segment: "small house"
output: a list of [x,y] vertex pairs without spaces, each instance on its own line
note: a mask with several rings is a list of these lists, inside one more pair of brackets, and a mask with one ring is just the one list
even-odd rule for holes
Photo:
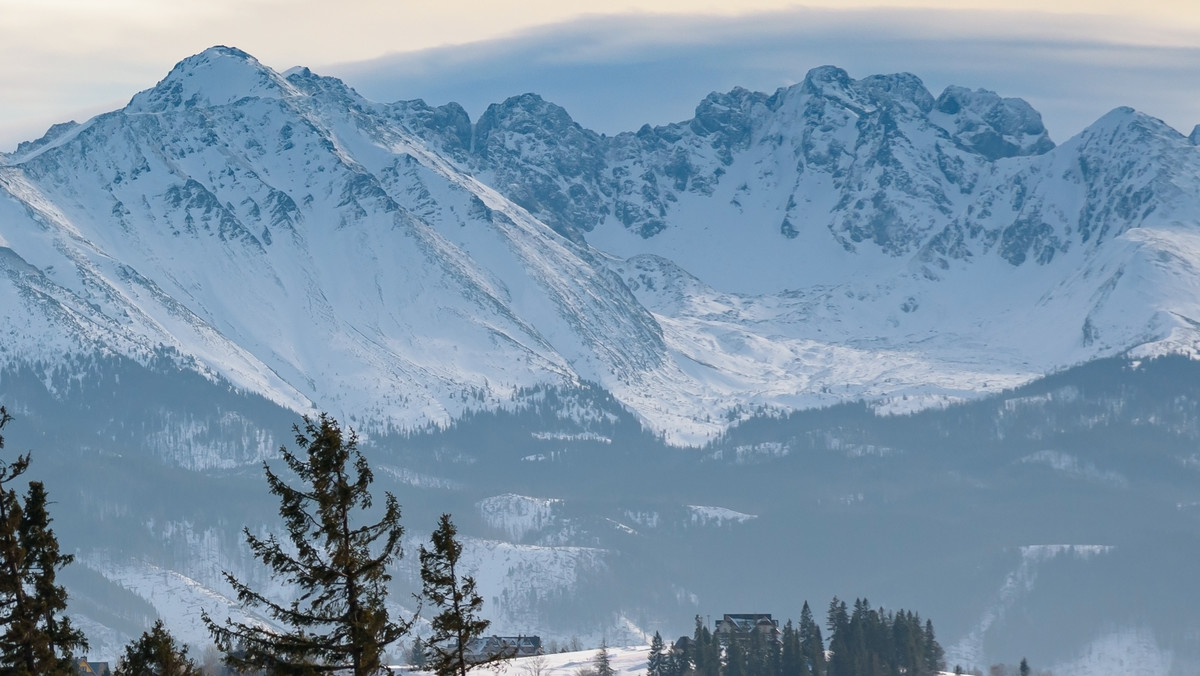
[[756,632],[763,638],[771,642],[782,643],[782,633],[779,627],[779,621],[772,618],[771,614],[725,614],[722,618],[716,621],[714,633],[722,645],[728,645],[732,641],[739,641],[747,640]]
[[78,676],[112,676],[112,672],[107,662],[90,662],[85,659],[81,659],[76,662],[76,672]]
[[466,655],[466,661],[475,663],[482,662],[499,657],[509,658],[516,657],[525,657],[543,654],[543,649],[540,636],[490,636],[475,639],[467,644]]

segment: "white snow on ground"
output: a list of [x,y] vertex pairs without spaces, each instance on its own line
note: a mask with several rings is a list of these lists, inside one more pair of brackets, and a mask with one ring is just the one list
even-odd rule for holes
[[1091,462],[1083,461],[1072,455],[1055,450],[1044,450],[1019,459],[1020,463],[1045,465],[1063,474],[1092,482],[1105,484],[1120,488],[1128,485],[1128,479],[1120,473],[1110,470],[1102,470],[1098,468]]
[[[77,564],[91,568],[110,581],[147,600],[180,642],[202,648],[212,642],[200,614],[206,611],[217,621],[230,616],[235,620],[269,623],[266,618],[241,608],[222,576],[226,569],[268,597],[282,601],[288,599],[295,590],[268,575],[258,562],[242,558],[243,552],[223,552],[212,531],[195,531],[189,524],[169,523],[149,526],[190,552],[189,564],[183,572],[166,569],[147,561],[97,552],[81,557]],[[465,537],[461,573],[475,577],[479,594],[485,598],[494,630],[501,633],[554,635],[554,628],[543,625],[533,606],[540,599],[567,596],[580,579],[605,568],[607,551],[595,548],[534,546]],[[99,659],[114,659],[133,636],[123,636],[82,618],[92,644],[88,654]],[[606,628],[597,629],[620,639],[643,636],[643,630],[620,618]],[[398,573],[419,585],[419,558],[413,555],[400,559]],[[413,610],[402,605],[407,596],[394,594],[387,604],[396,617],[410,616]],[[403,550],[411,553],[428,541],[428,534],[408,534]],[[600,640],[600,635],[585,638]]]
[[[592,667],[597,650],[553,654],[541,656],[544,660],[547,669],[539,676],[574,676],[582,669],[588,669]],[[613,647],[607,648],[611,665],[618,674],[644,674],[647,669],[649,646]],[[536,665],[537,658],[523,658],[513,661],[501,672],[501,676],[535,676],[531,673],[531,668]]]
[[[598,649],[548,654],[535,657],[515,658],[504,663],[494,672],[489,671],[480,673],[494,673],[498,676],[576,676],[582,670],[592,669]],[[646,672],[648,661],[649,645],[637,645],[633,646],[611,646],[607,648],[610,664],[619,675],[641,675]],[[430,672],[412,670],[406,667],[393,667],[393,673],[428,675]]]
[[[703,189],[670,189],[663,230],[649,239],[625,227],[614,211],[580,242],[568,241],[485,180],[496,175],[414,136],[415,121],[329,82],[290,81],[237,50],[214,48],[180,63],[158,87],[38,148],[8,158],[0,173],[0,310],[5,318],[6,361],[54,363],[65,355],[109,351],[143,360],[165,345],[193,361],[195,369],[294,409],[357,413],[367,431],[447,423],[469,410],[504,406],[521,387],[597,382],[673,444],[700,444],[753,413],[871,400],[880,413],[902,413],[984,395],[1090,359],[1123,353],[1200,355],[1200,237],[1195,227],[1200,159],[1185,138],[1132,111],[1117,111],[1045,155],[989,161],[955,146],[937,120],[913,113],[896,121],[907,142],[888,145],[895,161],[885,166],[849,150],[879,142],[856,127],[852,92],[825,80],[781,91],[777,108],[752,106],[745,145],[721,159],[706,140],[690,136],[682,142],[696,177],[720,176]],[[845,231],[878,198],[911,230],[897,233],[895,253]],[[1050,258],[1014,265],[1000,255],[1008,236],[1036,240]],[[834,178],[845,171],[862,187],[920,183],[914,193],[838,187]],[[227,449],[196,447],[198,461],[212,467],[231,463]],[[806,107],[827,93],[825,124],[813,125]],[[638,177],[650,157],[611,158]],[[1101,186],[1078,174],[1082,164],[1104,170]],[[1093,211],[1107,230],[1080,237]],[[958,179],[942,175],[941,161],[961,167]],[[186,423],[171,438],[196,443]],[[534,155],[521,161],[553,168],[551,158]],[[1136,208],[1146,185],[1153,209]],[[1095,193],[1123,202],[1094,204]]]
[[1174,659],[1172,651],[1159,645],[1152,632],[1146,629],[1132,627],[1115,631],[1098,637],[1085,647],[1078,657],[1052,666],[1049,671],[1056,676],[1161,676],[1172,672]]
[[[5,363],[57,363],[69,355],[119,354],[144,362],[162,347],[176,350],[187,367],[298,411],[356,412],[370,430],[449,422],[467,411],[504,406],[521,387],[597,382],[671,443],[698,444],[753,414],[868,399],[884,415],[986,395],[1101,356],[1200,353],[1200,156],[1182,136],[1145,116],[1121,109],[1045,155],[983,161],[937,130],[938,120],[896,113],[898,139],[873,158],[853,154],[879,140],[860,135],[857,94],[828,79],[786,89],[771,106],[753,107],[746,142],[722,159],[705,138],[680,147],[696,178],[722,174],[704,190],[677,188],[662,209],[663,231],[649,239],[625,227],[615,210],[580,242],[567,240],[484,179],[495,176],[417,139],[401,115],[329,83],[307,91],[236,50],[215,48],[181,63],[158,87],[40,147],[6,158],[0,170],[0,306]],[[599,550],[478,545],[480,585],[503,599],[571,586],[580,567],[604,565]],[[181,632],[196,629],[181,618],[210,603],[227,603],[192,570],[170,573],[144,563],[91,562],[103,575],[150,598]],[[245,457],[204,441],[205,428],[176,419],[153,437],[193,470],[252,462],[275,446],[265,438],[244,438]],[[1054,556],[1097,556],[1103,547],[1029,546],[977,630],[982,634],[1035,577],[1037,564]],[[519,538],[551,518],[552,503],[514,496],[479,507],[496,527]],[[846,236],[856,214],[877,200],[895,211],[872,226],[913,225],[912,231],[884,232],[890,252],[868,232]],[[1049,450],[1026,460],[1091,480],[1121,483],[1122,477]],[[741,523],[755,517],[723,508],[696,506],[694,524]],[[1037,239],[1045,260],[1010,263],[1000,251]],[[419,486],[454,487],[398,468],[391,476]],[[886,454],[888,449],[846,443],[848,455]],[[737,451],[747,459],[786,450],[761,446]],[[813,126],[806,109],[816,102],[830,113]],[[651,157],[637,156],[624,166],[635,178]],[[552,174],[548,157],[523,158]],[[954,179],[931,163],[961,166]],[[883,189],[915,181],[915,193]],[[507,620],[525,622],[515,601]],[[837,175],[864,189],[834,186]]]
[[[503,663],[493,672],[496,676],[577,676],[580,672],[592,669],[598,648],[579,651],[547,654],[535,657],[514,658]],[[649,645],[636,645],[632,646],[610,646],[606,648],[610,664],[618,675],[640,676],[645,674],[648,666]],[[416,676],[426,676],[432,672],[415,670],[403,665],[391,667],[394,674],[412,674]],[[950,676],[951,672],[941,672],[940,676]],[[1133,672],[1138,676],[1147,672]]]
[[535,432],[530,435],[534,438],[540,440],[569,441],[592,441],[600,443],[611,444],[612,440],[599,434],[591,433],[575,433],[553,432]]
[[447,490],[461,490],[462,484],[456,481],[429,475],[405,468],[397,467],[384,464],[375,466],[375,471],[393,478],[402,484],[414,487]]
[[[738,464],[744,464],[785,457],[790,454],[791,450],[786,444],[779,442],[763,442],[750,445],[739,445],[733,449],[734,459]],[[718,451],[713,454],[714,458],[719,459],[723,458],[723,451]]]
[[691,515],[691,523],[702,525],[724,525],[728,523],[742,523],[757,518],[757,515],[747,514],[721,507],[709,506],[688,505]]
[[985,610],[976,627],[954,644],[946,647],[946,660],[948,664],[976,665],[991,664],[983,648],[985,636],[992,626],[998,623],[1021,598],[1031,592],[1037,580],[1039,564],[1061,556],[1071,556],[1086,559],[1107,554],[1113,550],[1113,546],[1089,544],[1044,544],[1019,547],[1021,559],[1016,569],[1007,576],[996,594],[991,606]]
[[[521,544],[478,538],[462,537],[463,552],[459,568],[460,573],[474,577],[479,595],[484,599],[493,631],[503,635],[516,634],[554,636],[559,633],[554,626],[547,626],[537,612],[538,604],[549,599],[569,598],[581,580],[607,569],[608,550],[586,547]],[[397,580],[406,580],[417,589],[420,585],[419,557],[410,554],[398,562]],[[429,534],[409,531],[405,537],[403,550],[410,553],[416,552],[420,546],[428,546]],[[619,621],[607,627],[614,632],[611,636],[629,633]]]
[[542,530],[553,522],[555,511],[562,503],[560,499],[537,498],[512,494],[506,494],[480,500],[476,505],[485,523],[504,532],[511,540],[520,542],[527,533]]
[[[215,618],[231,617],[237,621],[265,622],[264,618],[238,610],[236,599],[226,596],[183,574],[140,561],[120,561],[92,555],[83,564],[92,568],[111,581],[137,594],[153,605],[159,616],[177,639],[184,644],[202,646],[210,643],[209,634],[201,619],[201,612],[207,612]],[[121,652],[125,644],[134,637],[121,636],[111,631],[101,631],[94,634],[89,632],[89,655],[101,659],[115,659]]]

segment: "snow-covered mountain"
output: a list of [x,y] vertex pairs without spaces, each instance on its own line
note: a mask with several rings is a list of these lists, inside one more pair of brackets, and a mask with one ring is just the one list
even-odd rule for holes
[[[240,545],[240,528],[271,529],[273,509],[258,474],[301,411],[326,410],[361,432],[381,486],[403,494],[412,547],[441,511],[453,511],[469,537],[468,556],[501,631],[617,638],[756,598],[779,603],[866,591],[901,606],[933,605],[963,660],[1009,659],[1097,590],[1126,589],[1143,614],[1115,619],[1112,603],[1068,640],[1037,648],[1062,671],[1085,672],[1130,645],[1187,674],[1198,627],[1163,630],[1167,593],[1143,579],[1190,585],[1196,473],[1200,420],[1186,360],[1145,369],[1096,359],[1197,353],[1200,340],[1200,143],[1130,109],[1118,109],[1057,147],[1028,103],[952,86],[936,98],[911,74],[854,78],[830,66],[770,95],[738,89],[702,100],[692,120],[608,137],[579,127],[563,109],[528,93],[495,105],[473,122],[457,104],[370,103],[341,82],[299,68],[279,74],[237,49],[215,47],[185,60],[119,111],[59,126],[0,160],[0,401],[18,416],[10,440],[40,434],[34,470],[54,474],[59,534],[79,555],[71,597],[100,654],[113,654],[156,613],[191,643],[204,643],[197,608],[234,611],[221,570],[271,585]],[[799,568],[796,589],[744,574],[745,562]],[[1037,379],[1083,363],[1054,388]],[[415,576],[410,556],[396,573],[401,586]],[[1144,575],[1141,550],[1154,551],[1154,575]],[[1028,634],[1003,618],[1035,617]],[[1021,385],[1029,390],[994,401],[985,397]],[[864,399],[826,412],[787,414]],[[1126,395],[1138,377],[1153,383]]]
[[655,429],[678,442],[701,442],[747,411],[907,396],[910,407],[969,397],[1094,358],[1124,352],[1194,351],[1196,343],[1200,152],[1188,139],[1152,118],[1121,108],[1057,148],[1027,103],[954,87],[934,98],[912,74],[852,79],[836,67],[815,68],[802,83],[767,96],[742,90],[708,96],[688,122],[607,137],[584,130],[562,109],[529,93],[493,106],[475,123],[456,104],[371,103],[340,82],[299,68],[280,75],[237,49],[217,47],[179,63],[159,85],[135,96],[125,108],[78,125],[61,125],[2,159],[0,179],[7,361],[53,361],[68,353],[115,352],[141,361],[168,347],[183,367],[218,376],[294,410],[325,409],[356,417],[367,431],[450,421],[467,410],[505,405],[520,387],[598,382]]

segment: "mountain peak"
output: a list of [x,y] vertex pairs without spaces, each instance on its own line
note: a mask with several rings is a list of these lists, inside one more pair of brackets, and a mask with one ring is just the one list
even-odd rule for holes
[[227,105],[245,98],[282,98],[298,92],[276,72],[263,65],[251,55],[235,47],[214,46],[179,62],[155,87],[135,95],[126,109],[132,112],[162,112],[173,109]]
[[810,69],[806,75],[803,81],[815,84],[835,83],[846,86],[853,82],[847,71],[839,67],[831,65],[824,65]]
[[947,117],[935,121],[943,125],[955,140],[968,149],[992,160],[1008,157],[1043,154],[1054,147],[1040,115],[1029,103],[1019,98],[1003,98],[994,92],[983,89],[970,89],[958,86],[948,86],[934,103],[934,111]]
[[559,140],[568,135],[585,135],[594,136],[593,132],[588,132],[575,122],[563,107],[547,101],[537,94],[527,93],[509,98],[502,103],[489,105],[478,121],[476,130],[477,142],[486,143],[487,138],[496,133],[502,132],[543,135]]
[[857,111],[871,110],[880,107],[908,109],[913,114],[926,115],[933,107],[933,98],[918,76],[908,73],[900,73],[885,75],[872,75],[856,81],[843,69],[833,66],[822,66],[809,70],[801,84],[788,88],[810,95],[838,101],[844,106]]
[[868,76],[857,82],[858,89],[868,93],[873,101],[887,101],[903,107],[911,107],[921,114],[927,114],[932,108],[935,101],[919,77],[910,73],[894,73]]
[[1112,110],[1084,129],[1079,136],[1086,144],[1097,144],[1106,148],[1134,145],[1145,143],[1152,139],[1174,139],[1183,138],[1186,143],[1187,138],[1161,120],[1126,106],[1121,106]]

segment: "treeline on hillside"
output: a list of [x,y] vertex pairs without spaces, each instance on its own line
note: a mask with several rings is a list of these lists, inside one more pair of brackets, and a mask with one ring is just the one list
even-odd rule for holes
[[[298,451],[280,447],[285,473],[279,475],[268,462],[263,465],[270,493],[278,497],[285,534],[258,538],[247,528],[242,532],[253,555],[272,572],[272,577],[299,590],[298,599],[283,604],[225,572],[241,604],[273,619],[276,627],[266,627],[259,618],[249,622],[200,614],[226,664],[223,674],[303,674],[338,673],[361,676],[385,673],[384,652],[410,632],[417,617],[393,617],[386,606],[390,567],[399,556],[402,534],[399,502],[385,491],[382,508],[371,512],[373,475],[352,429],[344,433],[337,421],[324,414],[293,426]],[[31,458],[27,452],[10,459],[0,456],[0,674],[55,676],[95,673],[80,656],[88,651],[87,639],[67,614],[67,592],[57,577],[74,559],[61,551],[47,511],[48,493],[43,482],[26,480]],[[429,547],[420,546],[421,597],[437,612],[430,620],[432,632],[424,642],[431,669],[439,676],[460,676],[493,660],[473,661],[466,656],[466,646],[483,635],[490,623],[481,617],[482,602],[472,577],[461,573],[462,544],[449,514],[442,515]],[[151,629],[127,645],[113,676],[201,676],[205,674],[159,619]],[[12,420],[0,405],[0,431]],[[27,493],[17,491],[27,482]]]
[[806,601],[803,607],[799,624],[788,620],[781,631],[773,621],[759,622],[751,628],[710,631],[697,616],[694,636],[682,638],[669,648],[657,632],[652,643],[648,666],[648,676],[900,676],[930,676],[945,668],[944,651],[936,639],[932,622],[904,609],[895,612],[872,608],[866,598],[855,600],[852,612],[845,602],[834,597],[829,605],[826,626],[829,633],[828,647]]

